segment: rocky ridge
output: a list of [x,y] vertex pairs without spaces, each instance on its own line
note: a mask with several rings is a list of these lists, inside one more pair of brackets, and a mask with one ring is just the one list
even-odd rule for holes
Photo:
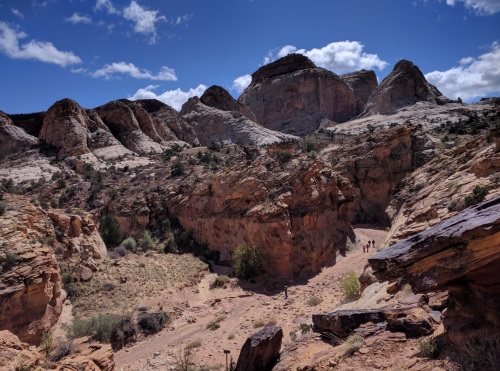
[[35,146],[37,143],[37,139],[30,135],[20,128],[14,125],[11,119],[5,113],[0,111],[0,159],[14,153],[28,149]]
[[254,114],[244,105],[240,102],[236,100],[230,95],[228,91],[223,88],[215,85],[208,88],[203,94],[200,98],[201,103],[214,108],[224,111],[235,111],[239,112],[244,116],[250,120],[257,122]]

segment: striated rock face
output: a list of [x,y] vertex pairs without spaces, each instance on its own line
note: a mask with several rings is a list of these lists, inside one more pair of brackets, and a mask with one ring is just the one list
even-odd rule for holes
[[378,114],[390,114],[401,108],[414,104],[419,101],[425,101],[436,104],[443,104],[451,102],[448,98],[444,97],[440,91],[426,80],[423,74],[418,67],[411,62],[406,60],[402,60],[397,63],[392,71],[372,93],[365,106],[361,116],[368,116]]
[[82,370],[87,371],[112,371],[116,369],[115,366],[114,354],[110,345],[108,344],[103,344],[91,341],[89,337],[74,339],[73,343],[77,351],[57,362],[57,366],[54,370],[63,371],[78,371]]
[[358,106],[358,99],[352,88],[340,77],[333,73],[321,68],[316,68],[312,62],[302,55],[291,55],[262,67],[252,75],[252,82],[238,99],[254,113],[258,123],[267,128],[295,135],[304,135],[312,132],[319,128],[320,122],[324,119],[340,122],[346,121],[354,117],[359,113]]
[[184,185],[182,192],[177,185],[171,185],[165,192],[170,196],[164,202],[170,214],[178,219],[184,229],[191,231],[196,240],[212,249],[221,252],[221,260],[229,260],[231,253],[241,242],[261,247],[274,274],[282,276],[305,275],[318,271],[321,266],[334,261],[337,251],[344,248],[351,229],[349,221],[351,217],[349,204],[353,200],[344,197],[337,187],[337,179],[328,164],[318,160],[309,160],[300,165],[298,160],[293,160],[284,167],[260,157],[249,166],[243,163],[231,169],[219,171],[214,179],[206,178],[190,186]]
[[224,111],[205,105],[196,97],[188,100],[183,106],[181,112],[184,118],[194,129],[201,144],[206,146],[213,141],[228,143],[239,143],[245,145],[265,145],[292,139],[296,137],[267,129],[243,116],[239,111]]
[[41,141],[53,146],[59,150],[58,157],[63,158],[88,154],[94,152],[100,157],[102,150],[112,154],[116,157],[129,152],[114,138],[112,134],[99,117],[94,111],[84,109],[78,105],[78,103],[69,99],[64,99],[55,103],[50,107],[45,116],[44,121],[39,137]]
[[283,334],[282,328],[271,325],[267,325],[261,330],[247,339],[241,350],[235,370],[236,371],[251,371],[255,370],[270,371],[276,363],[279,357]]
[[[114,101],[106,104],[95,109],[101,119],[119,141],[128,149],[139,154],[161,153],[167,148],[163,145],[155,141],[154,139],[160,140],[160,138],[154,129],[151,119],[146,114],[139,115],[139,122],[133,111],[127,104],[120,101]],[[147,133],[153,136],[153,138],[149,137]],[[144,113],[146,111],[140,111],[140,113]],[[139,111],[136,105],[136,111]]]
[[236,100],[230,95],[228,91],[223,88],[219,86],[214,85],[207,89],[200,98],[201,102],[206,105],[223,111],[235,111],[239,112],[244,116],[252,121],[256,122],[256,118],[254,114],[244,105],[240,102]]
[[362,69],[362,70],[346,74],[340,76],[353,90],[355,94],[358,98],[358,110],[361,112],[373,91],[377,88],[378,84],[377,78],[375,72],[372,70],[366,70]]
[[[11,196],[4,197],[9,207],[6,213],[0,217],[0,262],[2,266],[2,272],[0,278],[0,329],[6,329],[19,336],[20,340],[33,344],[37,343],[42,332],[47,331],[56,323],[62,309],[61,279],[57,262],[51,247],[42,245],[43,237],[55,234],[50,221],[46,216],[42,209],[33,206],[27,200],[15,201]],[[15,211],[9,208],[15,204]]]
[[198,146],[200,144],[195,131],[182,117],[176,110],[165,104],[155,99],[136,100],[135,102],[148,112],[152,119],[157,133],[165,140],[177,140],[185,142],[194,146]]
[[497,272],[500,262],[499,248],[500,244],[500,196],[491,200],[467,209],[455,216],[406,240],[400,242],[370,257],[369,262],[378,278],[384,280],[401,280],[410,284],[415,292],[422,293],[447,289],[449,294],[449,306],[444,315],[444,326],[451,330],[458,330],[466,326],[472,326],[485,323],[500,325],[498,313],[500,309],[500,277]]
[[19,366],[24,365],[28,369],[33,371],[44,370],[41,366],[43,356],[39,353],[35,347],[23,342],[15,335],[8,331],[0,331],[0,369],[7,371],[15,371],[20,370]]
[[7,115],[0,110],[0,159],[10,154],[24,150],[36,145],[38,142],[36,138],[28,134],[22,129],[18,127],[13,125],[13,123]]

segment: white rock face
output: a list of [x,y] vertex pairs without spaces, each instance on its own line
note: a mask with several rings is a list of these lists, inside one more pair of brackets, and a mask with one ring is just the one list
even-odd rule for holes
[[227,143],[239,143],[245,145],[256,145],[260,146],[280,142],[286,140],[298,139],[297,137],[268,129],[250,120],[237,111],[223,111],[206,105],[200,102],[199,98],[196,97],[191,99],[183,105],[181,112],[184,118],[194,129],[201,144],[206,145],[213,141],[217,141]]

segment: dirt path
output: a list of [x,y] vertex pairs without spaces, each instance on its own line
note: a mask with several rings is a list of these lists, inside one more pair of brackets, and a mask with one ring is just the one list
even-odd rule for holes
[[[247,337],[258,331],[266,322],[274,322],[283,328],[285,346],[292,341],[289,333],[296,332],[300,337],[300,323],[311,323],[311,314],[331,311],[341,303],[342,295],[338,282],[340,278],[353,269],[359,276],[367,262],[367,258],[375,253],[374,248],[368,253],[363,253],[361,246],[371,239],[379,242],[384,240],[387,232],[366,227],[355,228],[357,239],[355,246],[333,266],[324,268],[321,273],[305,282],[289,284],[288,294],[289,299],[285,301],[283,292],[271,295],[266,295],[260,292],[244,290],[237,284],[237,279],[229,288],[210,290],[209,286],[217,274],[209,274],[200,282],[196,291],[190,294],[189,305],[181,317],[173,321],[171,330],[166,330],[141,342],[116,353],[115,357],[118,369],[129,370],[151,370],[166,369],[175,363],[175,357],[180,354],[180,350],[191,342],[198,341],[201,345],[193,349],[194,359],[197,364],[213,366],[226,364],[223,349],[229,349],[236,363],[240,349]],[[319,297],[322,301],[316,306],[307,305],[308,300],[314,296]],[[217,320],[221,327],[214,330],[207,329],[207,325]]]

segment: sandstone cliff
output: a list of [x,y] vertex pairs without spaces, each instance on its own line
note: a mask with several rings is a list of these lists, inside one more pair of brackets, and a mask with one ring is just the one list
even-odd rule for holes
[[364,70],[356,71],[351,73],[345,74],[340,76],[353,90],[355,94],[358,98],[358,109],[360,113],[366,104],[366,103],[373,92],[378,85],[377,77],[373,70]]
[[333,73],[322,68],[318,68],[306,57],[294,54],[283,58],[262,67],[252,75],[252,82],[238,99],[254,113],[258,122],[266,128],[296,135],[304,135],[312,132],[319,128],[321,120],[325,118],[337,122],[344,122],[354,117],[359,113],[358,106],[358,99],[352,88],[340,77]]
[[0,159],[10,154],[24,150],[34,146],[37,144],[37,139],[34,137],[28,134],[22,129],[18,127],[13,125],[13,123],[8,116],[4,113],[0,111]]
[[414,104],[419,101],[426,101],[435,104],[442,104],[451,102],[448,98],[444,97],[440,91],[426,80],[423,74],[418,67],[411,62],[406,60],[402,60],[397,63],[392,71],[373,92],[367,102],[361,115],[366,116],[377,114],[390,114],[403,107]]
[[194,129],[201,144],[207,146],[213,141],[228,143],[237,143],[245,145],[263,145],[270,144],[286,140],[292,140],[297,138],[293,136],[267,129],[243,116],[239,111],[225,111],[205,105],[196,97],[188,100],[183,106],[181,112],[184,118]]
[[130,152],[123,147],[114,137],[106,126],[95,112],[91,110],[86,110],[79,106],[77,102],[69,99],[64,99],[55,103],[50,107],[45,116],[44,121],[39,137],[40,141],[44,142],[58,149],[58,157],[64,158],[95,153],[98,157],[111,158],[117,157]]
[[42,243],[45,237],[54,235],[53,225],[40,208],[35,207],[25,200],[16,202],[13,198],[7,197],[6,202],[12,206],[15,202],[16,207],[8,208],[6,213],[0,217],[0,260],[2,264],[2,272],[0,278],[0,329],[6,329],[19,336],[20,340],[32,343],[38,343],[41,333],[50,329],[57,321],[62,309],[63,296],[61,289],[61,279],[57,262],[52,247]]
[[422,293],[449,290],[450,304],[444,315],[444,324],[447,329],[461,331],[468,326],[476,326],[486,324],[500,326],[500,318],[498,314],[500,308],[500,277],[497,272],[500,261],[498,251],[500,244],[500,197],[491,200],[467,209],[455,216],[437,225],[398,243],[372,256],[369,261],[377,278],[387,280],[400,280],[404,283],[409,283],[415,292]]
[[230,95],[228,91],[223,88],[215,85],[208,88],[203,94],[200,98],[201,102],[206,105],[223,111],[235,111],[239,112],[244,116],[252,121],[257,122],[255,115],[244,105],[240,102],[236,100]]

